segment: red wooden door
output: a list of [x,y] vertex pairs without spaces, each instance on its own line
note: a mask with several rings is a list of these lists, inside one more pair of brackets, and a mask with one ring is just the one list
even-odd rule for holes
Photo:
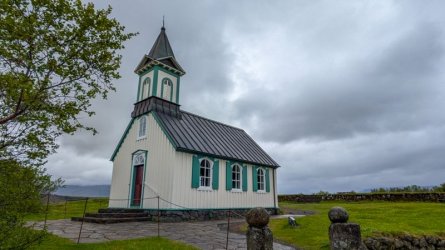
[[141,202],[142,189],[143,185],[143,165],[138,165],[140,166],[135,166],[134,172],[135,170],[134,187],[133,200],[132,202],[133,206],[140,206]]

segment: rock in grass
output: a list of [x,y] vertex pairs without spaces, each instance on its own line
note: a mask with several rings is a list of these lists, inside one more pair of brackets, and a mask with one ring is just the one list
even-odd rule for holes
[[340,207],[332,207],[328,214],[329,218],[332,223],[345,223],[348,221],[349,217],[348,213],[347,212],[344,208]]

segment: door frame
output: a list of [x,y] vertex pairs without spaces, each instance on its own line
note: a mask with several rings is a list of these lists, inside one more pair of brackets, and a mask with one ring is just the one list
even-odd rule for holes
[[[133,153],[132,154],[131,160],[130,179],[129,188],[128,203],[128,207],[131,208],[143,208],[144,197],[145,183],[146,172],[147,164],[147,157],[148,151],[144,150],[138,150]],[[135,168],[141,165],[140,159],[136,159],[137,156],[143,156],[143,165],[142,184],[141,197],[141,201],[139,205],[133,205],[133,200],[135,189],[135,185],[136,175]],[[139,162],[136,161],[139,160]]]

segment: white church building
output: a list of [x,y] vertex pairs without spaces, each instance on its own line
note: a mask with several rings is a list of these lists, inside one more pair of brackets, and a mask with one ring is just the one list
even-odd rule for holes
[[131,119],[112,155],[113,169],[109,208],[122,208],[157,209],[159,196],[159,207],[164,210],[191,210],[246,209],[254,207],[263,207],[274,210],[278,207],[276,185],[278,165],[244,130],[196,115],[180,109],[180,87],[187,87],[186,82],[182,86],[181,77],[186,73],[176,60],[163,26],[158,37],[148,54],[144,56],[134,72],[139,76],[137,99],[131,114]]

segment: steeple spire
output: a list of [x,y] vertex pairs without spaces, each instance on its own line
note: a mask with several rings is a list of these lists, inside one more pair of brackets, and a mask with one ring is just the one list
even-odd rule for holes
[[163,21],[163,25],[161,29],[161,31],[155,42],[148,55],[149,57],[153,59],[157,59],[171,57],[175,57],[172,49],[166,34],[164,24],[164,19]]

